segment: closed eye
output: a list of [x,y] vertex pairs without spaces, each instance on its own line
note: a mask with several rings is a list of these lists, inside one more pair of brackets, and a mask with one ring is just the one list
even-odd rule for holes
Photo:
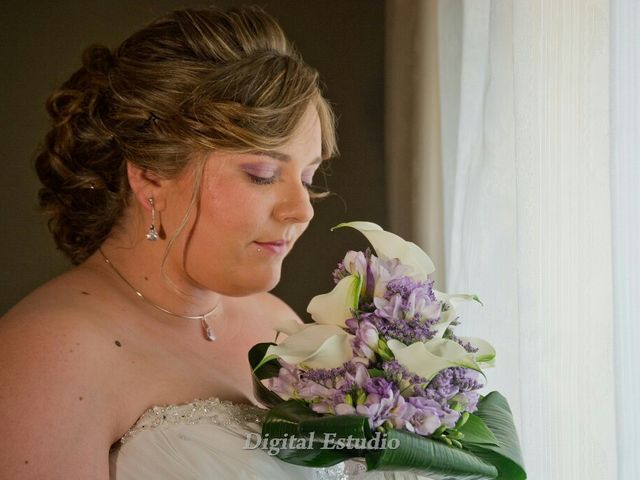
[[267,185],[275,183],[277,176],[267,177],[262,177],[254,175],[251,174],[247,172],[247,174],[251,182],[260,185]]
[[[313,201],[317,201],[325,198],[330,195],[330,191],[325,187],[316,186],[309,182],[302,180],[301,182],[305,189],[308,191],[310,200]],[[273,184],[277,181],[278,177],[277,175],[270,177],[263,177],[255,175],[245,172],[249,178],[251,182],[257,185],[269,185]]]

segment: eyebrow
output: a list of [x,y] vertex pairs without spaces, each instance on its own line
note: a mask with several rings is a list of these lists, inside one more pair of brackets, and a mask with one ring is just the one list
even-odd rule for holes
[[[266,152],[260,152],[260,154],[267,156],[286,163],[291,161],[291,157],[284,153],[273,151],[268,151]],[[309,164],[310,166],[319,164],[322,162],[322,158],[318,157]]]

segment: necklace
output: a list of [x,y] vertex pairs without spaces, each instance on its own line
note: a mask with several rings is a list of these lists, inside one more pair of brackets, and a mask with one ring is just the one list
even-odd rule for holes
[[166,309],[154,303],[147,298],[130,283],[115,266],[99,247],[98,249],[104,260],[124,283],[132,289],[136,294],[139,297],[148,304],[165,313],[180,318],[192,320],[199,320],[201,324],[204,336],[208,341],[212,341],[216,340],[216,336],[207,322],[205,318],[214,313],[218,309],[221,300],[220,299],[211,310],[203,314],[194,316],[189,316],[176,313]]

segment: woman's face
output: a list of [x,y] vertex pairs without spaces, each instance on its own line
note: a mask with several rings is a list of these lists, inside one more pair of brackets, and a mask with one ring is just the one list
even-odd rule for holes
[[[173,257],[175,262],[183,261],[184,272],[193,286],[231,296],[240,296],[271,290],[280,280],[282,262],[300,235],[305,231],[314,214],[306,184],[311,184],[321,161],[321,135],[320,122],[315,108],[309,108],[291,140],[273,153],[240,154],[216,152],[208,155],[204,169],[199,207],[185,231],[181,233],[175,250],[183,254],[182,259]],[[176,229],[190,200],[194,175],[186,175],[175,184],[183,212],[172,215],[168,212]]]

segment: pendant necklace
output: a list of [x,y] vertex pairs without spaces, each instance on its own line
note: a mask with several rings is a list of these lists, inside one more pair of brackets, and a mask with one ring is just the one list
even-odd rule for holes
[[201,324],[204,336],[208,341],[212,341],[216,340],[216,336],[206,320],[206,318],[215,312],[219,307],[221,300],[209,311],[201,315],[191,316],[179,314],[166,309],[154,303],[147,298],[130,283],[121,273],[104,253],[101,249],[98,249],[104,260],[123,282],[135,292],[137,296],[150,305],[167,314],[177,317],[190,320],[199,320]]

